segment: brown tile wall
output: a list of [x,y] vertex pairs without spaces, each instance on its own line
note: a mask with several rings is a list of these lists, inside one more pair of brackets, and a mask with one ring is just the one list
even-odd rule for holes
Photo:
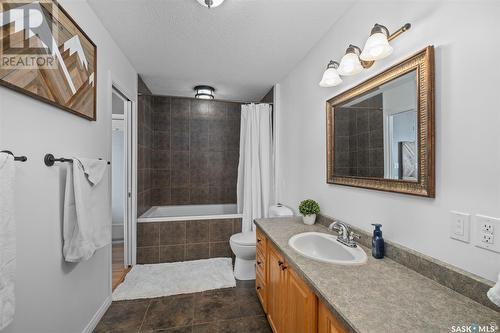
[[371,177],[384,178],[384,159],[382,94],[378,94],[348,108],[339,108],[335,110],[334,128],[335,142],[334,167],[334,173],[339,176],[348,176]]
[[241,219],[220,219],[176,221],[141,223],[137,223],[137,264],[144,264],[161,263],[203,259],[219,257],[232,257],[232,252],[229,245],[229,240],[230,236],[241,231]]
[[153,98],[150,91],[139,75],[138,80],[138,88],[139,92],[137,109],[138,111],[138,184],[137,199],[138,201],[137,208],[138,217],[146,211],[152,206],[152,167],[153,145],[153,117],[152,102]]
[[151,177],[152,182],[151,203],[154,206],[168,205],[236,203],[236,187],[239,156],[239,140],[241,103],[202,100],[164,96],[153,96],[152,106],[153,138],[154,149],[152,158]]
[[260,102],[263,103],[273,103],[274,101],[274,87],[272,87],[266,95],[262,98]]
[[146,84],[143,80],[141,76],[139,74],[138,77],[138,92],[139,94],[143,94],[152,95],[152,93],[148,86]]

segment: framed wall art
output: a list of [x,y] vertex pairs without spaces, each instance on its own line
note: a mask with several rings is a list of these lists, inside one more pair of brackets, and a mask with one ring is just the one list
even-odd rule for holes
[[50,0],[35,1],[21,0],[0,0],[0,85],[7,87],[62,109],[89,120],[96,120],[96,84],[97,74],[96,70],[97,50],[96,46],[92,41],[61,6],[56,1]]

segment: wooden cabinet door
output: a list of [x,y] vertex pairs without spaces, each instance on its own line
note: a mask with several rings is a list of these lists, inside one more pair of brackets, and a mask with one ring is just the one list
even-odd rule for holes
[[286,297],[284,297],[283,308],[285,309],[284,314],[284,323],[283,321],[284,332],[305,333],[316,333],[316,322],[317,300],[316,296],[291,267],[285,265],[281,267],[287,272],[285,276],[286,282]]
[[270,243],[267,246],[267,315],[269,323],[274,333],[280,333],[285,332],[282,328],[282,316],[284,301],[283,303],[284,289],[284,277],[285,271],[281,269],[284,264],[284,260],[281,254]]
[[320,302],[318,312],[318,333],[346,333],[348,332],[345,328],[331,312]]

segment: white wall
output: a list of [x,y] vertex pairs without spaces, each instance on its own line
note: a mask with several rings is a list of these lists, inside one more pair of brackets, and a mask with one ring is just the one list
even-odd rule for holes
[[[500,50],[498,19],[500,15],[500,2],[479,0],[446,2],[428,1],[360,1],[347,12],[287,77],[280,81],[280,144],[279,155],[280,165],[279,202],[296,207],[301,199],[308,197],[318,200],[323,212],[369,231],[373,222],[381,222],[386,238],[457,266],[491,280],[500,272],[500,255],[449,238],[449,211],[454,210],[500,217],[500,100],[498,96],[500,91],[498,57]],[[420,50],[431,43],[436,47],[436,199],[429,199],[326,184],[325,127],[325,101],[330,98]],[[392,32],[409,21],[413,28],[392,42],[395,50],[390,57],[379,62],[363,74],[348,78],[339,87],[324,89],[318,86],[323,70],[330,59],[339,60],[350,42],[362,47],[374,23],[386,24]]]
[[43,163],[43,155],[48,152],[67,157],[78,156],[111,158],[111,116],[110,103],[111,93],[108,84],[109,71],[134,96],[137,91],[137,74],[85,1],[61,1],[63,6],[97,45],[98,62],[97,67],[98,108],[96,122],[89,121],[0,86],[0,148],[13,150],[16,154],[25,154],[30,159],[25,163],[19,163],[15,190],[17,231],[17,279],[16,290],[17,304],[15,320],[4,332],[9,333],[39,332],[44,333],[81,333],[111,293],[109,281],[111,252],[109,246],[97,251],[89,261],[76,264],[64,263],[62,256],[62,241],[61,216],[64,182],[58,166],[48,168]]

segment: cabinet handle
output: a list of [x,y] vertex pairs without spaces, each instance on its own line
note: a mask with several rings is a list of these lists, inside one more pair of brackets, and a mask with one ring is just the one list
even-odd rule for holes
[[259,286],[257,286],[256,289],[259,290],[262,288]]
[[285,262],[279,261],[278,260],[278,265],[281,267],[284,263]]

